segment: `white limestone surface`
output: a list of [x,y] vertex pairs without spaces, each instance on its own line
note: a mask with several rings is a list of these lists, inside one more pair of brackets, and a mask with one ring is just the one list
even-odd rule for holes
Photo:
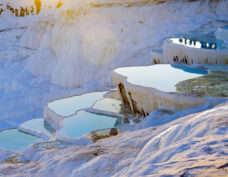
[[[29,161],[15,164],[5,162],[0,164],[0,175],[5,177],[12,176],[37,176],[41,177],[50,176],[57,176],[55,177],[68,176],[74,177],[83,176],[88,177],[92,176],[97,177],[115,176],[113,177],[131,176],[135,177],[142,176],[179,176],[183,175],[212,177],[223,176],[227,176],[227,167],[223,166],[227,163],[228,156],[227,151],[228,136],[227,119],[228,104],[226,103],[218,106],[199,111],[177,119],[159,126],[154,125],[146,128],[138,129],[134,131],[127,131],[122,133],[118,136],[110,138],[98,143],[91,145],[70,146],[63,149],[58,149],[54,148],[49,150],[37,151],[29,149],[25,150],[23,154],[25,154]],[[158,115],[153,117],[149,116],[151,122],[156,121]],[[148,119],[144,119],[140,124],[144,124]],[[78,144],[82,143],[83,139],[78,139]]]
[[[217,3],[210,6],[205,2],[176,2],[168,1],[164,3],[147,3],[150,1],[133,0],[123,1],[90,1],[78,0],[76,1],[70,0],[65,2],[63,6],[55,11],[44,11],[34,20],[30,23],[29,30],[22,36],[21,41],[26,47],[32,46],[40,48],[32,56],[28,58],[28,63],[26,63],[26,69],[30,71],[36,76],[49,76],[51,83],[69,88],[74,87],[81,87],[89,82],[96,81],[100,84],[105,86],[111,83],[111,73],[113,69],[123,66],[142,65],[147,65],[152,64],[150,52],[154,47],[159,48],[164,38],[182,33],[188,33],[193,30],[199,29],[204,24],[211,21],[218,16],[213,15],[217,13]],[[225,12],[218,17],[225,18],[226,16]],[[107,4],[116,4],[110,6]],[[222,11],[219,8],[218,12]]]
[[[0,65],[0,93],[1,97],[0,102],[0,129],[15,128],[20,124],[28,120],[38,117],[43,117],[43,109],[48,103],[53,100],[89,92],[108,89],[113,85],[111,77],[112,70],[118,67],[142,65],[152,65],[150,53],[152,50],[162,48],[161,45],[164,39],[179,34],[184,34],[189,33],[194,30],[200,30],[206,33],[215,31],[228,17],[227,7],[228,1],[196,1],[192,2],[186,1],[168,1],[164,3],[144,3],[140,4],[135,1],[126,1],[127,3],[132,2],[135,4],[127,7],[125,5],[105,6],[96,7],[89,5],[92,2],[85,0],[65,0],[64,6],[58,9],[46,9],[37,16],[36,15],[23,18],[18,18],[5,14],[0,17],[0,29],[1,57],[2,61]],[[1,2],[17,3],[19,5],[30,1],[1,0]],[[106,2],[113,3],[118,2],[113,0]],[[92,41],[88,40],[92,36]],[[219,24],[216,20],[220,20]]]
[[[0,27],[1,31],[5,29],[22,27],[21,32],[1,40],[1,45],[7,48],[8,42],[13,41],[10,45],[20,46],[15,50],[2,50],[2,54],[7,57],[0,65],[0,106],[0,130],[15,127],[27,120],[43,116],[43,110],[47,103],[53,100],[74,95],[103,89],[111,85],[111,73],[114,68],[122,66],[143,65],[151,65],[151,60],[150,51],[155,47],[161,47],[159,41],[179,33],[187,33],[196,29],[202,30],[206,32],[216,30],[217,28],[217,19],[222,20],[226,20],[228,15],[227,6],[227,0],[215,1],[171,1],[157,5],[151,5],[145,4],[129,7],[122,5],[107,7],[88,8],[88,1],[68,0],[66,6],[58,10],[50,11],[44,13],[37,16],[25,18],[17,18],[6,16],[1,16],[0,21]],[[94,161],[79,162],[76,166],[75,159],[71,158],[74,151],[69,149],[55,152],[43,158],[43,160],[51,160],[47,162],[28,164],[1,164],[0,174],[3,176],[34,176],[36,172],[40,177],[43,170],[45,171],[43,176],[48,176],[53,173],[53,176],[68,176],[70,172],[69,168],[78,167],[85,162],[89,162],[88,166],[82,168],[79,175],[91,175],[106,176],[111,173],[113,166],[118,173],[124,165],[128,166],[138,150],[132,149],[136,134],[132,133],[127,135],[128,139],[116,139],[117,143],[112,145],[128,143],[130,148],[114,148],[106,147],[107,152],[112,154],[109,156],[101,156],[101,162],[91,153],[88,154]],[[77,158],[82,159],[81,157],[89,158],[86,150],[82,148]],[[141,132],[142,142],[145,135],[151,136],[152,129]],[[100,36],[100,32],[106,32],[100,44],[96,45]],[[12,35],[14,30],[8,30],[0,36]],[[123,163],[116,165],[119,157],[123,160]],[[113,38],[113,33],[117,39],[119,46]],[[25,50],[28,51],[26,55],[21,55]],[[91,43],[87,38],[93,36]],[[51,41],[51,45],[46,45],[47,41]],[[103,60],[98,59],[104,53]],[[36,155],[37,159],[43,155]],[[103,167],[105,158],[107,163]],[[54,173],[53,169],[60,169]],[[97,169],[102,169],[98,174]],[[71,159],[63,159],[67,156]],[[19,3],[22,1],[11,1]],[[137,140],[135,147],[139,144]],[[100,149],[95,147],[95,151]],[[76,176],[80,172],[76,171]],[[26,168],[25,172],[22,168]],[[36,167],[38,171],[34,170]],[[33,57],[27,57],[33,55]]]

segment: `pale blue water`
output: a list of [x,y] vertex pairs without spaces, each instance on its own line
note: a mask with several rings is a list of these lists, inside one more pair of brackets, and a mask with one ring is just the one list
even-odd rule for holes
[[174,68],[180,69],[186,72],[192,73],[205,75],[208,74],[208,71],[203,69],[199,69],[193,68],[187,66],[181,65],[172,64],[170,65]]
[[43,118],[38,118],[40,119],[33,119],[26,122],[21,125],[22,128],[31,130],[32,131],[39,132],[37,133],[42,133],[49,137],[52,137],[54,132],[54,130],[49,126],[48,125]]
[[129,82],[133,84],[142,86],[155,88],[161,91],[168,92],[176,92],[176,89],[175,85],[180,82],[184,80],[190,79],[202,76],[206,74],[207,72],[201,70],[189,68],[182,66],[166,64],[159,64],[157,65],[146,66],[132,67],[128,67],[116,69],[115,71],[120,74],[127,77]]
[[6,130],[0,133],[0,148],[7,150],[14,151],[20,151],[22,150],[29,145],[32,144],[43,141],[42,140],[42,139],[36,137],[28,134],[24,133],[21,132],[16,129],[9,129],[11,130]]
[[71,138],[76,138],[95,130],[103,129],[108,128],[112,128],[117,126],[121,124],[121,120],[117,118],[108,116],[95,114],[84,111],[79,111],[76,115],[66,118],[63,121],[63,127],[60,131],[59,134],[64,137]]
[[94,93],[89,93],[77,96],[75,96],[58,100],[53,101],[48,104],[48,107],[58,114],[64,116],[64,117],[73,115],[76,111],[87,108],[91,107],[95,101],[102,99],[105,93],[108,93],[106,92],[92,92]]

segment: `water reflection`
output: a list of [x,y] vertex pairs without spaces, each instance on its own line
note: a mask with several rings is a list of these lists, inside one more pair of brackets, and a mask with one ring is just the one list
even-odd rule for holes
[[[30,130],[32,132],[36,132],[41,133],[49,137],[52,137],[55,132],[56,131],[52,128],[51,128],[50,124],[49,124],[42,118],[38,118],[40,119],[33,119],[26,122],[21,125],[20,127],[24,129],[25,130]],[[28,133],[30,133],[29,131]]]
[[91,113],[84,111],[79,111],[77,114],[68,118],[65,118],[63,122],[63,127],[59,132],[61,136],[69,138],[76,138],[95,130],[103,129],[108,128],[112,128],[120,125],[121,123],[122,125],[122,119],[113,117],[96,114]]
[[21,132],[16,129],[9,129],[11,130],[6,130],[0,133],[0,148],[7,150],[15,151],[19,151],[22,150],[29,145],[32,144],[42,141],[41,139],[31,135],[24,133]]
[[53,101],[53,102],[48,103],[48,107],[56,113],[64,117],[70,116],[74,114],[79,110],[91,107],[93,104],[95,102],[103,98],[104,94],[108,93],[106,92],[91,92],[93,93],[89,93],[81,95],[71,97]]
[[122,107],[121,106],[122,102],[119,100],[109,98],[105,98],[101,100],[96,102],[93,107],[93,109],[99,110],[102,111],[111,112],[120,114],[121,112]]
[[176,92],[176,88],[175,85],[180,82],[184,80],[190,79],[202,76],[208,72],[206,72],[198,69],[194,69],[183,66],[172,65],[168,64],[157,64],[157,65],[138,67],[131,67],[119,68],[114,71],[120,74],[127,77],[129,82],[133,84],[142,86],[155,88],[161,91],[168,92]]
[[208,71],[204,69],[196,68],[192,68],[187,66],[181,65],[172,64],[170,65],[174,68],[180,69],[184,71],[189,73],[200,74],[204,75],[208,74]]

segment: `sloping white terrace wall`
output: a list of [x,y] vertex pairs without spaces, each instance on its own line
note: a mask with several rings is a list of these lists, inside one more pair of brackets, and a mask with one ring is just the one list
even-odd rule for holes
[[[200,97],[188,96],[179,94],[173,91],[173,92],[162,91],[152,86],[144,85],[140,85],[133,82],[126,76],[121,73],[124,69],[125,68],[120,68],[113,71],[112,77],[115,84],[121,97],[123,105],[129,110],[131,111],[134,116],[139,115],[137,116],[142,116],[146,117],[149,113],[156,109],[163,107],[165,107],[177,109],[182,109],[196,106],[201,104],[204,103],[204,98]],[[153,67],[157,67],[159,65],[152,65],[154,66],[150,66],[153,71]],[[141,75],[142,73],[135,72],[135,75]],[[144,73],[151,74],[149,73],[148,73],[146,69]],[[167,78],[167,82],[172,78]],[[157,76],[159,80],[159,73]]]
[[[195,46],[185,45],[178,42],[179,38],[176,38],[172,39],[167,39],[164,43],[163,49],[164,51],[164,63],[181,62],[181,63],[190,64],[218,64],[222,65],[224,64],[228,64],[228,49],[224,48],[220,48],[219,43],[218,44],[213,44],[205,43],[205,48],[201,48],[201,47],[197,45],[201,45],[199,41]],[[206,47],[210,45],[213,45],[209,47]],[[221,43],[221,47],[224,45],[222,44]]]

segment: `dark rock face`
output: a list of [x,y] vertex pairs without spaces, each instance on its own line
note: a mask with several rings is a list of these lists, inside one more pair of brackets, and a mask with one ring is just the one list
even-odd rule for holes
[[[122,100],[124,105],[123,105],[125,109],[125,112],[130,112],[134,117],[138,116],[139,117],[145,117],[149,115],[149,113],[145,113],[143,109],[139,110],[137,104],[137,103],[133,98],[131,92],[126,93],[124,86],[121,82],[118,86],[118,87],[121,97]],[[128,93],[128,97],[127,95]]]
[[102,129],[100,133],[99,130],[91,132],[92,134],[90,137],[93,143],[96,143],[110,137],[119,135],[119,131],[118,128],[113,128],[109,129],[103,129],[103,132]]
[[130,103],[126,94],[126,92],[123,84],[121,82],[118,86],[119,91],[124,105],[125,107],[128,111],[131,111]]
[[219,169],[223,169],[228,167],[228,163],[225,164],[218,167],[216,168]]
[[194,95],[199,96],[209,96],[224,97],[228,97],[228,70],[225,70],[221,71],[214,71],[211,73],[207,75],[200,77],[183,81],[179,83],[176,85],[177,91],[181,93]]
[[119,132],[118,128],[111,128],[109,135],[116,136],[120,133]]
[[131,123],[130,122],[128,118],[124,118],[123,121],[123,123],[127,124]]

